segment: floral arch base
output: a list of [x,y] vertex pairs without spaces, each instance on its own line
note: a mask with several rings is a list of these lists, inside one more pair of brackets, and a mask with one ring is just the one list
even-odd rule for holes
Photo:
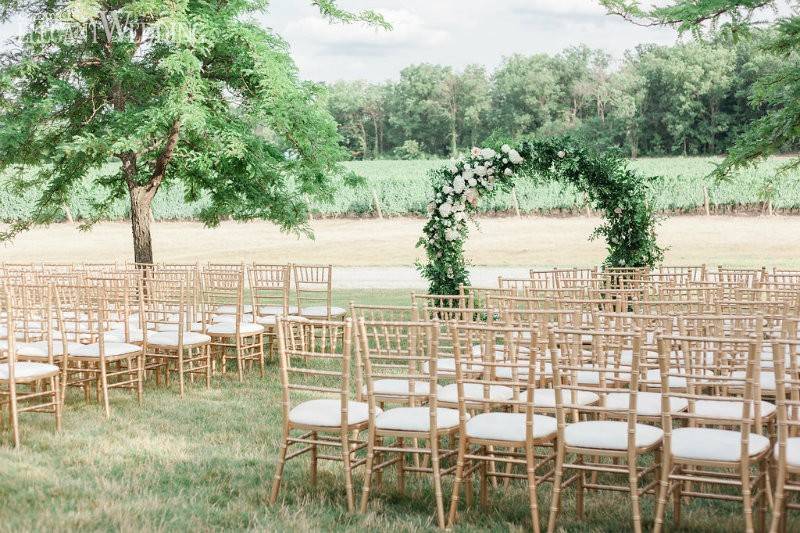
[[594,230],[591,238],[604,237],[607,243],[608,254],[604,265],[616,267],[653,266],[663,259],[663,249],[658,246],[655,232],[656,215],[648,200],[655,180],[640,176],[628,168],[627,161],[616,151],[597,153],[569,137],[527,140],[512,148],[508,144],[487,148],[473,148],[470,154],[431,172],[435,195],[428,207],[429,218],[418,246],[425,249],[427,260],[417,265],[428,282],[430,294],[457,294],[460,286],[470,284],[463,245],[469,233],[468,221],[477,213],[479,201],[501,190],[509,191],[518,176],[539,180],[553,180],[572,185],[586,194],[593,207],[604,213],[605,222]]

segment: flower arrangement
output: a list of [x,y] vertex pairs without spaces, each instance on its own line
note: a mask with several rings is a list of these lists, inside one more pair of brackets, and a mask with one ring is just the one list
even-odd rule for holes
[[480,200],[501,190],[510,190],[516,176],[538,179],[553,179],[572,184],[587,194],[593,205],[605,213],[607,221],[593,232],[592,238],[604,236],[609,246],[605,266],[653,266],[663,259],[663,250],[658,246],[655,233],[656,217],[648,202],[654,179],[645,179],[630,170],[625,159],[616,152],[600,154],[587,149],[569,137],[526,140],[514,148],[506,143],[498,147],[472,148],[470,153],[431,173],[434,193],[428,208],[428,220],[417,246],[426,249],[427,262],[417,264],[422,274],[430,282],[429,291],[433,294],[457,294],[460,286],[470,284],[463,247],[469,232],[468,222],[476,212]]

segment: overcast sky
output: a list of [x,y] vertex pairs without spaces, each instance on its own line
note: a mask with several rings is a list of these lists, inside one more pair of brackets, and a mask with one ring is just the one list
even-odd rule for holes
[[[269,13],[258,18],[263,25],[271,28],[288,41],[303,77],[318,81],[331,81],[339,79],[362,79],[377,81],[396,77],[403,67],[413,63],[430,62],[449,65],[460,68],[470,63],[480,63],[494,69],[505,56],[517,53],[557,52],[568,46],[582,44],[607,50],[617,58],[640,43],[670,44],[676,41],[676,33],[671,29],[642,28],[606,14],[595,0],[403,0],[340,0],[340,6],[355,10],[371,8],[383,13],[393,27],[392,31],[377,30],[358,25],[333,25],[325,22],[307,0],[271,0]],[[20,23],[0,25],[0,41],[4,41],[20,29]]]

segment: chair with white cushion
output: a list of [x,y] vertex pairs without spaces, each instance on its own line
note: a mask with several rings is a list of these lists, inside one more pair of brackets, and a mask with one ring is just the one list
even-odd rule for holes
[[[776,340],[771,344],[776,374],[776,393],[778,436],[773,455],[776,466],[776,477],[772,520],[770,533],[787,532],[788,510],[799,511],[800,505],[797,501],[797,496],[800,492],[800,339],[797,335],[797,321],[788,328],[786,339]],[[795,501],[790,501],[790,495],[795,495]]]
[[275,352],[277,331],[276,326],[278,316],[287,317],[298,313],[297,306],[290,305],[291,271],[291,265],[253,264],[246,269],[248,273],[253,321],[265,327],[265,339],[269,346],[268,351],[271,356]]
[[[343,461],[347,507],[351,512],[355,509],[352,471],[365,463],[365,459],[356,457],[356,452],[364,448],[366,443],[357,439],[357,434],[367,428],[369,417],[368,403],[353,401],[350,383],[352,323],[349,319],[341,322],[302,320],[296,317],[278,318],[278,338],[281,373],[283,420],[283,433],[270,498],[271,505],[277,501],[281,485],[285,463],[289,460],[306,454],[310,455],[310,473],[312,487],[317,485],[318,460]],[[326,450],[335,449],[336,453],[328,455],[320,453],[320,449]]]
[[53,413],[55,417],[56,430],[61,431],[61,388],[59,384],[61,369],[46,358],[39,361],[17,361],[17,337],[15,327],[17,319],[14,309],[14,301],[9,290],[4,289],[0,291],[0,316],[4,316],[7,335],[4,347],[0,345],[0,426],[2,426],[3,413],[8,411],[14,447],[20,447],[19,414],[27,412]]
[[211,337],[212,358],[218,359],[223,373],[225,373],[227,361],[235,360],[239,382],[243,382],[245,366],[254,363],[258,364],[261,376],[264,376],[264,351],[263,342],[264,326],[254,322],[250,304],[244,305],[244,270],[235,271],[221,270],[206,270],[201,273],[201,285],[203,333]]
[[[520,347],[535,345],[535,338],[524,338],[525,329],[454,322],[451,326],[452,341],[455,348],[455,381],[460,430],[457,463],[448,523],[451,528],[457,517],[461,486],[465,483],[468,503],[471,495],[472,473],[480,472],[481,502],[484,507],[487,503],[489,479],[517,479],[527,481],[532,527],[536,531],[539,527],[539,511],[537,501],[537,488],[540,483],[552,479],[555,455],[552,451],[543,457],[537,455],[536,447],[549,446],[553,451],[557,432],[556,418],[539,414],[534,404],[534,392],[537,381],[535,358],[530,357],[530,351],[521,352]],[[484,349],[482,360],[484,371],[479,375],[464,372],[462,356],[467,355],[471,360],[472,342],[464,344],[464,339],[479,338],[483,346],[503,346],[503,357]],[[496,370],[499,366],[512,370],[511,378],[500,380],[496,379]],[[526,372],[518,372],[521,364],[527,364]],[[505,465],[501,470],[497,465]]]
[[67,385],[81,387],[87,401],[93,388],[96,392],[98,401],[102,402],[106,417],[110,417],[109,389],[116,388],[132,390],[141,404],[143,392],[144,360],[142,345],[107,340],[107,335],[110,331],[108,313],[110,307],[103,286],[93,285],[56,285],[56,289],[63,312],[60,319],[62,329],[59,333],[69,349],[66,372],[68,381]]
[[193,287],[191,277],[185,273],[177,275],[171,274],[166,276],[156,271],[152,276],[143,280],[140,290],[142,299],[140,315],[142,319],[143,344],[147,368],[154,371],[158,380],[164,374],[166,384],[169,385],[171,374],[177,374],[180,397],[184,395],[186,377],[191,380],[195,376],[203,376],[206,388],[210,388],[212,371],[211,358],[211,336],[201,332],[203,323],[197,322],[197,315],[191,304]]
[[[550,336],[550,350],[558,425],[558,444],[556,468],[548,531],[554,531],[561,508],[561,492],[567,486],[576,484],[576,515],[582,519],[585,490],[611,490],[628,492],[631,500],[633,530],[642,532],[641,498],[656,486],[663,431],[659,427],[639,423],[639,366],[641,359],[642,331],[629,331],[566,329],[553,329]],[[625,405],[608,405],[608,395],[626,393]],[[597,403],[587,405],[579,400],[578,392],[598,395]],[[567,413],[577,413],[581,420],[567,424]],[[632,350],[630,361],[624,363],[622,355],[624,349]],[[650,456],[653,460],[645,465],[640,459]],[[623,477],[627,481],[623,484],[618,479]]]
[[[369,408],[369,430],[365,477],[361,502],[361,513],[366,512],[374,478],[387,468],[396,465],[399,491],[404,492],[406,472],[426,473],[431,475],[434,492],[437,526],[445,528],[444,498],[442,491],[442,476],[454,473],[455,465],[447,467],[443,463],[457,452],[442,446],[442,439],[452,442],[459,429],[459,410],[438,407],[437,393],[441,376],[437,371],[437,361],[439,325],[435,322],[422,322],[418,323],[398,322],[371,323],[369,331],[362,318],[358,324]],[[402,391],[397,397],[409,400],[407,405],[381,411],[378,406],[379,398],[386,398],[386,393],[377,393],[376,384],[392,378]],[[418,340],[414,350],[401,350],[397,345],[399,337],[394,334],[398,329],[405,330],[410,327],[417,330],[413,337]],[[406,454],[425,454],[426,460],[420,464],[406,465]],[[422,372],[421,368],[426,362],[430,372]],[[392,455],[391,459],[383,458]]]
[[[654,530],[661,531],[665,524],[666,503],[670,494],[673,500],[673,528],[680,527],[681,502],[685,498],[719,499],[742,502],[745,531],[764,530],[768,489],[768,469],[771,447],[769,439],[763,435],[756,405],[754,380],[760,354],[757,350],[758,342],[754,337],[714,337],[666,335],[659,337],[659,357],[662,385],[662,425],[664,432],[662,463]],[[680,412],[669,409],[669,403],[674,397],[689,400],[688,409]],[[739,417],[721,417],[719,403],[729,403]],[[705,354],[709,351],[724,356],[724,361],[707,362]],[[673,364],[677,353],[682,362],[678,370]],[[677,386],[670,378],[679,377],[686,382]],[[683,423],[675,428],[675,420]]]
[[341,307],[333,306],[332,301],[332,265],[292,265],[292,273],[294,280],[297,305],[299,315],[311,319],[320,319],[324,320],[341,319],[346,315],[347,310]]

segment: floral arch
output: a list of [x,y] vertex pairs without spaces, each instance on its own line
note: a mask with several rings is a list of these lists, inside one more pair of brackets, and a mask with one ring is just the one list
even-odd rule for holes
[[648,200],[654,180],[642,177],[628,168],[627,161],[617,152],[598,153],[585,147],[570,137],[526,140],[513,148],[507,144],[493,148],[473,148],[470,154],[431,172],[435,196],[428,206],[429,217],[418,245],[426,250],[427,260],[417,265],[428,282],[431,294],[457,294],[461,284],[468,285],[469,279],[464,252],[464,243],[469,234],[468,221],[477,213],[479,200],[502,190],[510,190],[517,176],[572,184],[586,194],[593,207],[604,212],[605,222],[594,230],[591,238],[605,237],[608,253],[604,265],[617,267],[653,266],[663,259],[663,249],[658,245],[655,232],[656,215]]

